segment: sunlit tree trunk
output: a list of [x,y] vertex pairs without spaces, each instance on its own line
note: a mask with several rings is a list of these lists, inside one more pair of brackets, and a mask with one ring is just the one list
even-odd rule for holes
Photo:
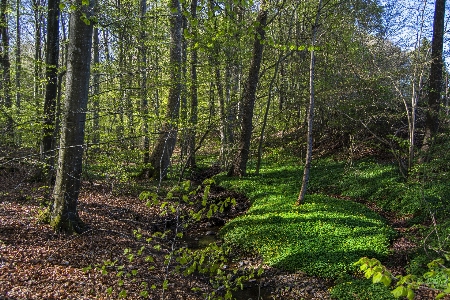
[[313,142],[313,127],[314,117],[315,95],[314,81],[315,69],[315,47],[317,35],[317,28],[319,24],[320,14],[322,7],[322,0],[319,0],[318,8],[315,20],[312,31],[311,55],[310,62],[309,90],[310,99],[307,117],[308,130],[307,133],[307,148],[304,171],[302,180],[302,184],[300,192],[296,204],[299,205],[303,202],[306,192],[308,184],[312,158]]
[[238,143],[238,151],[235,159],[229,171],[229,175],[236,176],[246,176],[246,167],[249,156],[250,148],[250,142],[253,129],[252,120],[257,88],[259,80],[259,74],[264,46],[263,41],[265,37],[265,28],[267,20],[267,13],[265,1],[261,1],[259,11],[256,19],[255,38],[253,48],[252,60],[250,64],[250,67],[246,84],[244,88],[242,103],[241,119],[241,130]]
[[95,1],[90,0],[89,6],[82,4],[82,0],[76,0],[72,3],[78,8],[71,15],[69,30],[69,41],[66,88],[66,94],[63,112],[58,165],[55,185],[53,193],[53,203],[50,216],[51,224],[55,231],[65,231],[69,233],[82,232],[84,227],[77,210],[78,197],[81,185],[82,165],[87,107],[90,73],[92,38],[93,25],[91,21],[88,26],[82,19],[83,13],[89,21]]

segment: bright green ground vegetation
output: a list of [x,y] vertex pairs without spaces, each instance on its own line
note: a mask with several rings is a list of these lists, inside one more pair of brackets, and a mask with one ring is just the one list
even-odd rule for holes
[[311,173],[310,193],[306,198],[305,203],[298,207],[294,205],[298,195],[302,172],[302,166],[294,161],[288,161],[266,165],[262,170],[260,175],[243,178],[229,178],[222,175],[216,177],[222,186],[245,193],[253,204],[245,215],[231,221],[223,228],[222,232],[225,242],[245,250],[259,252],[267,264],[289,270],[301,270],[311,275],[332,278],[354,269],[352,264],[363,256],[382,258],[388,254],[388,246],[394,232],[381,217],[361,204],[331,196],[338,194],[346,194],[343,185],[350,177],[357,187],[351,190],[360,194],[351,196],[364,196],[373,192],[369,187],[380,185],[395,172],[392,168],[379,165],[375,168],[360,168],[359,172],[349,171],[345,164],[327,160],[317,162]]

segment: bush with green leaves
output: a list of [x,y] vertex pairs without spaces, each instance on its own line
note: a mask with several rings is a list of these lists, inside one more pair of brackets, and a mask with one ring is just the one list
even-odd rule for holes
[[385,287],[390,287],[393,285],[392,295],[396,298],[405,297],[410,300],[414,299],[414,290],[417,290],[420,286],[424,286],[439,292],[435,299],[440,299],[450,294],[450,269],[448,266],[450,259],[450,255],[445,255],[445,258],[436,259],[428,263],[428,271],[419,276],[413,274],[399,275],[395,277],[389,272],[386,267],[382,265],[380,261],[374,258],[363,257],[354,264],[355,266],[359,266],[360,271],[364,273],[364,276],[368,279],[372,279],[373,284],[383,283]]

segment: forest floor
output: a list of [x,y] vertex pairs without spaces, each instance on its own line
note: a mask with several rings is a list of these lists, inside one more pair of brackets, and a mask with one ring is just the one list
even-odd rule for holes
[[[111,182],[86,182],[81,192],[79,202],[79,213],[90,229],[82,234],[73,236],[54,233],[49,225],[39,222],[39,213],[42,209],[46,190],[41,183],[29,181],[31,171],[27,166],[16,164],[0,169],[0,299],[117,299],[117,291],[108,296],[107,289],[112,286],[116,290],[127,289],[128,299],[138,299],[142,290],[141,281],[156,287],[149,290],[149,299],[204,299],[204,294],[214,292],[207,276],[199,274],[184,276],[174,271],[164,263],[166,256],[172,249],[184,246],[195,248],[201,247],[202,241],[220,241],[215,235],[220,224],[205,219],[188,227],[183,238],[176,240],[169,236],[158,240],[161,248],[145,249],[155,258],[150,267],[143,259],[136,259],[126,267],[138,270],[135,280],[125,280],[123,287],[118,288],[118,278],[113,271],[103,276],[100,271],[87,267],[102,266],[105,261],[118,261],[119,265],[127,260],[124,249],[128,248],[135,251],[144,245],[143,241],[136,238],[136,231],[148,236],[155,231],[170,227],[170,216],[161,216],[160,207],[149,207],[139,199],[138,194],[115,187]],[[234,298],[240,299],[330,299],[329,290],[334,282],[308,276],[301,272],[291,273],[265,266],[262,278],[255,279],[245,285],[244,290],[235,293]],[[394,273],[402,273],[408,254],[416,245],[406,238],[403,233],[393,243],[389,266]],[[227,212],[215,217],[220,223],[244,213],[249,206],[249,201],[242,195],[216,187],[211,189],[211,197],[222,199],[233,196],[237,201],[237,205]],[[234,263],[242,268],[262,265],[261,259],[255,255],[241,254],[234,256]],[[400,233],[408,231],[406,221],[389,214],[383,214]],[[415,299],[433,299],[433,295],[427,290],[418,291]],[[163,291],[162,284],[166,279],[169,287]]]

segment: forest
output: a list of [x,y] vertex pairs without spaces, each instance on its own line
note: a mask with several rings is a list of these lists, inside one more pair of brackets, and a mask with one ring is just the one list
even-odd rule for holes
[[336,299],[340,300],[427,299],[450,299],[450,116],[449,74],[450,6],[443,0],[47,0],[0,0],[0,299]]

